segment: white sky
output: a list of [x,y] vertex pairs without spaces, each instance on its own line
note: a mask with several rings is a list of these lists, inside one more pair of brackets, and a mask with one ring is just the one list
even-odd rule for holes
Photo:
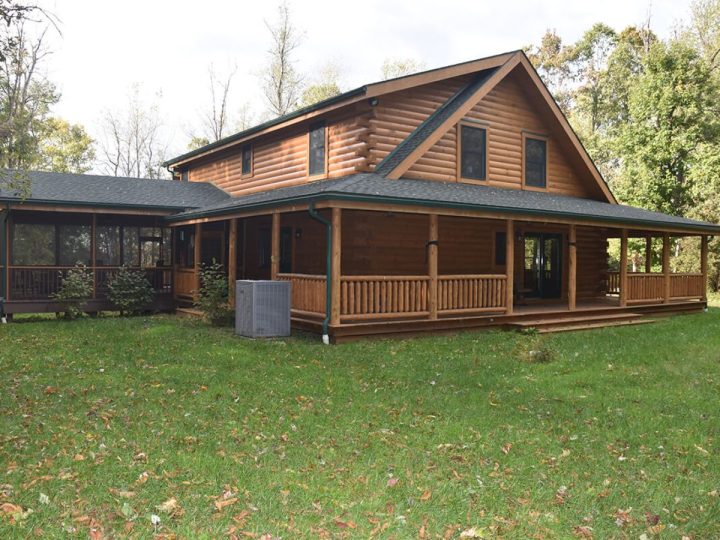
[[[132,83],[140,83],[147,100],[161,92],[160,107],[169,140],[168,157],[184,152],[190,130],[199,123],[200,108],[209,102],[207,68],[212,62],[220,73],[237,63],[238,69],[230,99],[231,114],[248,101],[257,113],[264,109],[257,74],[264,64],[269,38],[264,22],[275,18],[277,1],[163,0],[46,0],[41,3],[59,18],[62,36],[52,35],[52,46],[56,51],[47,62],[48,77],[58,85],[63,97],[54,112],[72,122],[82,123],[96,139],[102,110],[122,108]],[[388,57],[413,57],[431,68],[516,49],[538,41],[548,27],[556,29],[566,42],[572,42],[594,23],[602,21],[617,29],[644,22],[650,9],[652,29],[662,37],[668,37],[679,20],[687,17],[689,0],[609,0],[596,1],[531,0],[368,0],[353,3],[336,0],[290,0],[294,20],[305,36],[296,55],[298,69],[307,75],[331,59],[343,68],[343,90],[378,80],[383,60]]]

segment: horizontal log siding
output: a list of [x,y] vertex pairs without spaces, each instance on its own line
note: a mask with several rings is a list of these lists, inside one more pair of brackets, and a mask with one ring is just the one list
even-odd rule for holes
[[606,285],[605,280],[608,267],[607,260],[607,242],[604,231],[600,229],[587,227],[576,227],[577,260],[577,298],[582,299],[602,296],[605,292]]
[[[249,194],[276,188],[293,186],[308,182],[308,124],[288,130],[284,130],[271,138],[259,138],[253,142],[253,175],[242,176],[242,144],[191,166],[188,170],[190,181],[211,182],[235,196]],[[369,106],[360,106],[344,112],[342,116],[328,117],[327,177],[334,178],[368,170],[370,116],[372,112]]]
[[[561,147],[551,132],[551,127],[524,90],[521,83],[515,75],[511,74],[497,85],[487,96],[466,115],[466,119],[475,120],[488,126],[488,158],[487,163],[488,185],[512,189],[521,189],[522,159],[522,130],[551,136],[548,141],[548,191],[582,197],[589,196],[588,182],[592,182],[591,178],[581,179],[564,155]],[[404,175],[410,178],[450,181],[457,181],[457,130],[454,126],[423,156]]]

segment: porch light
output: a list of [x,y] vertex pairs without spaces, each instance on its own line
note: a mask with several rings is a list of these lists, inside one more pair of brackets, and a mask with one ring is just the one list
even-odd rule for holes
[[301,239],[303,233],[302,228],[296,228],[295,233],[295,238],[297,239]]

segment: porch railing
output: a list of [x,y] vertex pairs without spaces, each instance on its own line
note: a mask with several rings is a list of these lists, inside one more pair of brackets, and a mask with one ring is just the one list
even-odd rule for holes
[[319,315],[325,315],[326,297],[326,279],[324,275],[316,275],[289,273],[284,274],[278,274],[277,279],[291,282],[291,303],[292,309],[296,311]]
[[606,294],[620,294],[620,273],[616,271],[607,271],[605,278],[605,288]]
[[676,299],[684,299],[703,298],[705,286],[703,273],[677,273],[671,274],[670,283],[670,297]]
[[[9,300],[18,301],[49,300],[60,290],[63,278],[72,267],[50,266],[39,267],[35,266],[9,266]],[[163,267],[143,268],[156,294],[163,294],[170,293],[172,288],[172,269]],[[92,297],[99,300],[107,297],[109,279],[119,270],[119,267],[90,267],[87,269],[93,273],[95,295]]]
[[664,291],[665,283],[663,274],[633,273],[628,273],[627,278],[627,285],[628,289],[627,302],[642,301],[655,301],[664,299]]
[[195,295],[195,289],[197,288],[196,281],[196,271],[192,268],[176,268],[175,275],[175,281],[174,285],[175,295],[180,298],[193,299]]
[[363,318],[370,318],[381,315],[386,316],[413,317],[425,316],[429,314],[428,297],[430,276],[341,276],[340,307],[340,317]]
[[[661,273],[627,273],[627,301],[633,303],[664,301],[665,297],[665,275]],[[670,284],[669,299],[673,300],[686,299],[699,299],[703,298],[705,286],[702,273],[670,273]],[[620,279],[619,272],[606,272],[606,294],[620,294]]]
[[444,275],[438,277],[438,312],[444,312],[501,311],[507,307],[507,276],[503,274],[496,275]]

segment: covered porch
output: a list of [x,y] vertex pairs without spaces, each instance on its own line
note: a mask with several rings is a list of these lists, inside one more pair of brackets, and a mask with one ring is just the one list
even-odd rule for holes
[[[639,229],[635,226],[526,216],[339,201],[311,204],[178,224],[176,254],[186,253],[184,267],[176,267],[175,293],[179,301],[190,301],[198,285],[196,268],[213,257],[226,267],[230,284],[237,279],[278,279],[292,282],[292,316],[295,327],[327,333],[336,339],[377,334],[448,330],[489,326],[511,326],[546,318],[579,319],[628,313],[641,314],[698,310],[706,306],[707,234],[660,227]],[[697,271],[674,273],[670,263],[672,238],[690,235],[698,238]],[[630,252],[628,241],[639,239],[646,243],[644,259]],[[616,267],[611,266],[608,245],[619,244]]]

